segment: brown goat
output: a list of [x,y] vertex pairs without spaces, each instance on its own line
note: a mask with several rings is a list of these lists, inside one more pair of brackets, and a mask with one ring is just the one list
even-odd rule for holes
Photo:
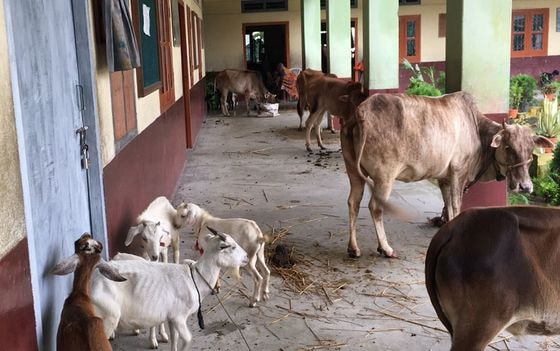
[[99,269],[100,273],[109,279],[116,281],[126,281],[112,266],[101,260],[100,254],[103,248],[102,244],[93,239],[90,234],[86,233],[74,243],[75,253],[71,256],[61,261],[53,268],[51,272],[58,275],[65,275],[75,271],[72,291],[65,301],[57,334],[57,351],[110,351],[112,348],[104,331],[103,320],[95,316],[93,307],[90,298],[91,277],[95,268]]

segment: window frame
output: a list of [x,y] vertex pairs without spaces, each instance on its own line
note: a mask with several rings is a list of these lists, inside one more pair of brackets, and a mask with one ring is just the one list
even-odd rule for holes
[[161,83],[160,92],[160,110],[162,113],[172,106],[175,101],[174,74],[173,69],[173,44],[172,23],[171,0],[158,0],[157,2],[159,23],[158,28],[158,38],[160,62],[160,79]]
[[[241,0],[240,3],[241,9],[241,13],[255,13],[274,12],[289,11],[289,0]],[[268,8],[267,4],[276,2],[283,1],[285,6],[282,8]],[[247,10],[245,7],[246,4],[262,4],[262,9]]]
[[446,36],[446,13],[439,13],[438,20],[438,38],[445,38]]
[[[548,56],[548,50],[549,20],[549,8],[539,8],[537,9],[516,9],[512,11],[511,32],[511,37],[510,41],[511,49],[511,58],[524,57],[529,57]],[[533,16],[539,14],[543,14],[543,28],[542,32],[543,36],[542,43],[543,50],[536,50],[532,49],[532,34],[535,33],[532,29],[533,20]],[[516,33],[521,33],[514,31],[514,17],[517,15],[525,15],[524,44],[524,50],[514,51],[514,38]]]
[[[399,16],[399,64],[405,59],[412,63],[417,63],[421,62],[421,15],[407,15],[403,16]],[[406,24],[408,20],[414,20],[416,23],[416,32],[414,37],[416,45],[416,56],[410,56],[406,55],[407,44],[408,38],[406,35]]]
[[[162,87],[161,57],[159,57],[159,81],[156,82],[144,88],[144,70],[143,61],[141,66],[136,69],[137,87],[138,97],[144,97],[158,90]],[[132,21],[136,37],[137,44],[141,59],[142,61],[142,46],[140,22],[139,5],[139,0],[131,0],[131,5]],[[157,27],[156,28],[159,37],[160,29],[159,12],[160,7],[157,0],[155,3]],[[158,56],[160,56],[160,49],[157,50]],[[159,45],[159,38],[158,43]]]

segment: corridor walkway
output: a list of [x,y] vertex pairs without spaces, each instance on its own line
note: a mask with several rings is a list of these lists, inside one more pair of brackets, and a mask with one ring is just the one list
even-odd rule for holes
[[[286,281],[274,273],[271,282],[271,300],[249,309],[246,295],[251,294],[252,282],[245,271],[241,283],[227,278],[219,296],[235,323],[229,320],[215,296],[208,297],[203,303],[206,330],[200,331],[194,314],[188,322],[193,338],[191,350],[248,350],[236,326],[241,329],[251,350],[449,350],[450,342],[429,301],[424,284],[424,258],[428,243],[437,230],[426,225],[426,219],[441,210],[442,202],[437,187],[427,181],[410,184],[397,183],[391,197],[392,202],[411,212],[415,219],[409,223],[386,217],[386,229],[390,243],[400,256],[399,260],[378,257],[372,222],[367,207],[368,192],[364,197],[359,218],[359,241],[363,256],[359,259],[349,259],[346,254],[348,217],[346,204],[349,188],[337,136],[325,131],[323,135],[329,148],[328,152],[307,153],[304,147],[303,132],[297,132],[298,118],[294,111],[280,111],[281,115],[273,118],[240,117],[228,118],[212,116],[208,118],[198,140],[196,149],[189,152],[184,172],[172,201],[178,203],[183,200],[196,203],[220,217],[241,217],[255,220],[264,232],[280,234],[269,248],[281,243],[292,250],[297,263],[292,270],[284,270]],[[537,350],[558,347],[553,338],[524,338],[521,344],[506,333],[508,342],[498,338],[492,348],[503,350]],[[147,335],[144,330],[140,337],[121,332],[113,343],[115,350],[137,350],[149,348]],[[182,258],[197,258],[193,248],[195,239],[189,228],[183,231]],[[160,349],[169,350],[168,344],[160,343]]]

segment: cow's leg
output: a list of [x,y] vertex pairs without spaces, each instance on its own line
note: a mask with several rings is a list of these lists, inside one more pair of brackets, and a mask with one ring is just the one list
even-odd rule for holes
[[372,195],[368,206],[374,223],[378,240],[378,252],[390,258],[396,258],[397,256],[396,252],[389,246],[384,228],[383,217],[383,205],[374,199],[377,198],[383,201],[387,201],[392,189],[392,181],[376,181],[373,189],[372,190]]
[[332,132],[330,133],[335,134],[336,132],[334,128],[334,116],[328,112],[327,113],[327,128]]
[[233,115],[236,116],[236,111],[237,99],[237,95],[234,93],[232,93],[232,107]]
[[350,191],[347,203],[349,212],[349,239],[347,251],[349,256],[356,259],[362,255],[357,242],[356,227],[357,218],[364,190],[365,182],[357,173],[357,172],[345,158],[346,168],[350,183]]
[[321,125],[325,111],[326,110],[321,110],[323,111],[318,111],[318,116],[316,119],[314,124],[316,139],[319,147],[324,150],[326,149],[322,142],[321,134],[322,130]]
[[[442,211],[442,220],[449,221],[450,218],[453,218],[454,214],[453,209],[453,203],[451,193],[451,185],[446,181],[438,181],[442,195],[442,198],[444,202],[444,206],[445,211],[443,210]],[[445,214],[443,213],[446,211],[447,213],[447,218],[443,218]]]
[[228,90],[224,89],[225,90],[221,92],[221,102],[222,114],[225,116],[229,116],[227,105]]
[[246,90],[245,93],[245,100],[247,111],[247,116],[251,115],[250,114],[250,95],[249,91]]
[[298,130],[301,131],[303,130],[303,125],[304,103],[303,98],[300,96],[297,103],[297,110],[300,122],[299,121],[299,125]]
[[306,121],[305,126],[306,127],[305,134],[306,132],[305,139],[305,143],[307,151],[311,152],[312,150],[310,146],[310,137],[311,131],[314,127],[316,123],[315,122],[316,119],[321,117],[320,111],[313,109],[314,110],[310,110],[310,113]]

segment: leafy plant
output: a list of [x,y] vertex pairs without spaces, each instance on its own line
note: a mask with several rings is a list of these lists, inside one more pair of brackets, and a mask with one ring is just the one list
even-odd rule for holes
[[526,110],[534,101],[534,92],[537,86],[537,82],[532,76],[524,74],[518,74],[520,75],[513,76],[510,81],[510,89],[512,85],[516,85],[522,89],[521,99],[519,106],[522,110]]
[[417,82],[413,83],[407,88],[406,93],[407,93],[411,95],[434,96],[440,96],[443,94],[442,93],[439,89],[432,85],[428,83],[424,82]]
[[[410,84],[406,91],[408,94],[415,95],[440,96],[445,89],[445,72],[439,71],[436,79],[436,71],[434,67],[421,67],[417,64],[413,65],[405,58],[403,61],[403,67],[412,73],[410,80]],[[426,79],[423,77],[426,76]]]
[[510,81],[510,91],[509,95],[510,101],[510,108],[515,109],[519,109],[523,93],[523,89],[519,86],[517,82],[513,81]]
[[560,205],[560,185],[554,180],[550,174],[548,174],[534,179],[533,178],[534,192],[536,195],[541,197],[548,203],[554,205]]
[[539,119],[539,123],[537,131],[539,134],[548,137],[557,137],[560,133],[560,115],[558,111],[558,105],[556,99],[550,101],[547,99],[543,99],[543,108],[540,114]]
[[216,76],[219,72],[207,72],[206,77],[206,101],[208,106],[210,110],[218,110],[220,107],[220,99],[219,92],[215,91],[214,84],[214,80]]
[[509,193],[508,196],[508,204],[511,205],[525,205],[529,204],[529,199],[524,195],[520,193]]

